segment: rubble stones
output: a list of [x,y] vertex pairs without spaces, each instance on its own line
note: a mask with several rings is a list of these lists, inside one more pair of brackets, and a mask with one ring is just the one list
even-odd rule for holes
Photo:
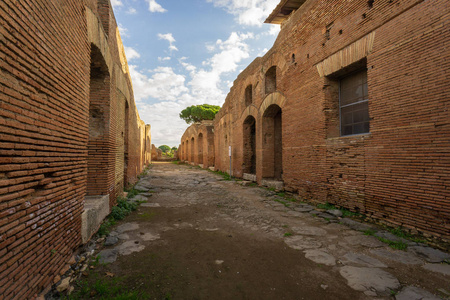
[[104,246],[110,246],[114,245],[119,241],[118,237],[114,236],[108,236],[105,241]]

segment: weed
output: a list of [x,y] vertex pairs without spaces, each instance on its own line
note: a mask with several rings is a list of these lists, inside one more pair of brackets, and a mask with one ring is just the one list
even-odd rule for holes
[[328,210],[335,209],[337,208],[333,205],[327,202],[325,204],[321,203],[317,204],[316,207],[320,209],[324,209]]
[[390,290],[390,294],[391,296],[395,296],[399,293],[398,292],[394,290]]
[[378,237],[377,238],[382,242],[388,244],[391,248],[401,250],[406,250],[407,246],[408,245],[402,242],[398,242],[389,240],[384,238]]
[[282,225],[283,228],[287,228],[289,226],[287,225]]
[[284,199],[285,195],[285,192],[279,192],[275,194],[278,195],[276,196],[283,197]]
[[399,237],[413,241],[419,243],[426,243],[426,240],[419,238],[410,234],[400,227],[396,227],[398,228],[386,228],[389,232]]
[[66,298],[71,300],[92,298],[93,297],[97,299],[127,300],[149,299],[149,295],[135,291],[130,291],[122,284],[120,279],[116,278],[110,279],[100,279],[97,274],[97,279],[93,282],[84,281],[84,280],[76,282],[77,289],[71,295]]
[[288,237],[293,235],[294,234],[290,232],[286,232],[285,234],[284,232],[284,237]]
[[51,250],[51,255],[53,256],[56,252],[56,250],[54,249]]
[[376,232],[376,231],[372,229],[368,229],[363,232],[365,236],[366,235],[373,236]]

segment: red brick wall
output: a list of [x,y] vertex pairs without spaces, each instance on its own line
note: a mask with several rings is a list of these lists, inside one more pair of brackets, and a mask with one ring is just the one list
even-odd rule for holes
[[212,121],[205,120],[200,123],[195,123],[188,127],[184,133],[181,139],[181,150],[178,152],[181,153],[181,160],[184,160],[190,163],[194,163],[196,165],[202,164],[204,169],[206,168],[214,166],[214,127]]
[[[97,13],[97,1],[64,0],[60,1],[19,1],[5,0],[0,3],[0,298],[11,299],[22,299],[31,297],[50,285],[55,276],[67,270],[67,262],[81,243],[81,215],[83,211],[84,198],[88,191],[95,193],[110,194],[111,204],[122,190],[124,174],[124,141],[121,137],[124,130],[124,95],[119,95],[115,70],[121,63],[115,34],[109,34],[108,43],[111,59],[102,82],[90,81],[91,43],[88,39],[85,4],[92,12]],[[138,117],[132,94],[131,84],[128,79],[125,84],[131,92],[129,102],[129,159],[127,173],[129,181],[134,181],[144,166],[134,156],[134,148],[142,143],[133,136],[138,129]],[[94,155],[100,151],[100,147],[89,147],[89,109],[98,99],[101,103],[103,129],[101,143],[106,143],[107,154],[98,159]],[[112,14],[108,21],[102,16],[99,20],[105,33],[115,33],[116,25]],[[88,175],[88,171],[100,163],[105,162],[107,172]],[[100,181],[101,189],[97,189],[96,180]]]
[[[233,147],[233,173],[240,177],[244,171],[244,157],[248,151],[244,144],[244,120],[251,115],[256,119],[256,174],[259,181],[274,169],[271,162],[267,140],[269,131],[264,126],[264,114],[270,105],[277,104],[282,110],[282,165],[282,178],[287,189],[313,201],[331,203],[370,215],[394,226],[402,226],[431,234],[448,241],[450,237],[449,180],[450,119],[448,110],[450,67],[448,5],[447,1],[375,1],[371,8],[366,1],[308,1],[289,17],[285,23],[272,49],[263,57],[257,59],[239,75],[215,121],[215,167],[225,172],[229,170],[228,145]],[[370,134],[341,137],[339,131],[339,83],[336,76],[344,74],[346,69],[337,69],[321,77],[317,65],[348,46],[363,40],[370,33],[374,44],[360,63],[367,67],[369,99]],[[265,92],[265,74],[273,66],[277,66],[276,79],[276,92],[267,96]],[[245,89],[251,84],[254,89],[251,106],[245,103]]]

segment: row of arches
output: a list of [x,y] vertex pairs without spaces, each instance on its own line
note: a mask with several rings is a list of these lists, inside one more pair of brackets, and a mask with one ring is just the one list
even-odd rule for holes
[[[282,108],[276,104],[271,104],[264,112],[261,118],[257,116],[251,115],[246,116],[242,124],[242,173],[245,174],[257,175],[257,162],[260,161],[260,166],[261,178],[282,181],[283,167],[282,112]],[[257,137],[258,131],[260,134],[260,142]]]
[[197,123],[190,126],[186,131],[182,138],[182,141],[179,150],[179,155],[181,160],[205,168],[214,167],[214,127],[211,121],[202,121],[202,123]]

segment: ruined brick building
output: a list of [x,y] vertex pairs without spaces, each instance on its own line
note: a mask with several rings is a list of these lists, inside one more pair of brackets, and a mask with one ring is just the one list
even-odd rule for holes
[[195,165],[198,165],[203,168],[214,167],[214,142],[215,144],[214,135],[214,126],[213,121],[207,120],[203,120],[202,122],[193,124],[186,130],[181,139],[181,143],[178,149],[179,160],[188,161]]
[[146,164],[150,164],[150,127],[139,118],[134,99],[126,58],[113,12],[109,0],[14,1],[0,1],[0,299],[27,299],[50,285],[68,268],[67,264],[77,247],[89,239],[127,184],[135,182]]
[[[450,5],[448,1],[398,0],[352,1],[336,0],[282,0],[265,22],[281,24],[281,30],[272,49],[263,57],[257,58],[238,76],[214,122],[215,169],[229,172],[229,146],[232,146],[232,172],[234,176],[247,178],[270,186],[280,186],[314,202],[327,202],[368,215],[394,226],[401,226],[450,241],[450,235],[450,93],[448,87],[450,83]],[[197,136],[185,133],[181,141],[183,146],[182,159],[198,164]]]

